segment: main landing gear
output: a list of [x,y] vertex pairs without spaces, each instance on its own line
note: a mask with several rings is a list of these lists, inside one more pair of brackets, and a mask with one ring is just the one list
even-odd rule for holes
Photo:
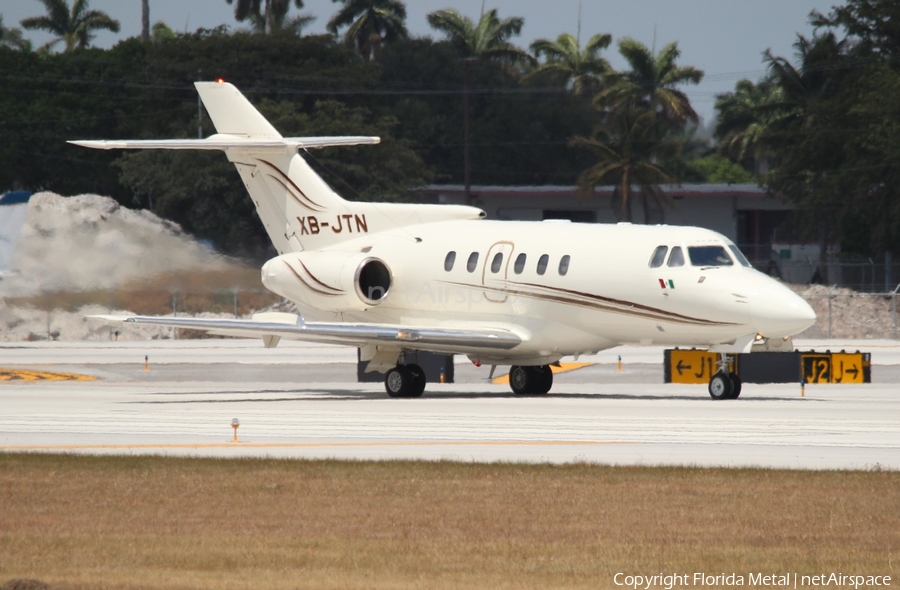
[[416,364],[407,364],[405,365],[399,365],[387,372],[385,379],[385,387],[386,391],[390,397],[401,398],[416,398],[421,396],[425,390],[426,382],[426,377],[422,368]]
[[513,392],[520,395],[533,394],[545,394],[549,392],[552,386],[553,380],[553,374],[549,365],[541,366],[511,366],[509,374],[509,380],[510,386]]

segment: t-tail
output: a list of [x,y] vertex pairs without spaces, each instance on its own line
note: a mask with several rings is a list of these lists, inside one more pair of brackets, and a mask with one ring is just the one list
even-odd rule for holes
[[96,149],[171,149],[222,150],[236,167],[274,246],[280,253],[327,248],[357,237],[410,225],[455,219],[478,219],[484,217],[484,211],[471,207],[351,202],[342,198],[315,172],[298,152],[316,148],[380,143],[378,137],[356,136],[340,136],[284,138],[234,86],[223,82],[197,82],[195,86],[217,131],[215,135],[205,139],[96,141],[73,141],[69,143]]

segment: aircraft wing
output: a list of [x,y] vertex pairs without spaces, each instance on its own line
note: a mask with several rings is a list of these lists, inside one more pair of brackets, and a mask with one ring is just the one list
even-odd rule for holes
[[474,349],[493,349],[510,350],[522,343],[523,339],[513,331],[496,328],[452,328],[419,326],[415,327],[386,324],[307,322],[295,314],[273,313],[256,314],[252,320],[137,316],[94,315],[87,318],[99,319],[113,325],[126,324],[156,325],[205,331],[215,335],[243,337],[261,337],[267,347],[275,346],[280,339],[314,341],[360,347],[373,344],[382,345],[391,344],[404,348],[440,352],[449,352]]

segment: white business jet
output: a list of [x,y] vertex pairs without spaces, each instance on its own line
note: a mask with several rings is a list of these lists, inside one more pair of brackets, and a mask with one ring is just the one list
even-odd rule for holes
[[294,302],[301,314],[266,313],[247,320],[99,316],[107,321],[174,326],[224,335],[261,337],[266,346],[275,346],[281,338],[336,343],[360,348],[367,371],[386,371],[385,388],[391,397],[419,397],[427,382],[422,368],[405,360],[410,351],[463,354],[478,365],[510,365],[510,386],[516,394],[546,394],[552,386],[551,366],[565,356],[587,354],[624,344],[701,346],[726,355],[708,390],[714,399],[734,398],[740,390],[740,379],[726,370],[727,354],[745,352],[764,339],[791,350],[790,337],[812,325],[816,315],[807,303],[783,285],[754,270],[733,243],[716,232],[694,227],[488,221],[481,209],[463,206],[346,202],[317,175],[298,152],[316,148],[379,143],[376,137],[282,137],[233,85],[219,81],[195,84],[218,133],[202,140],[74,141],[79,146],[101,149],[180,149],[221,150],[235,164],[278,255],[262,267],[262,283],[271,291]]

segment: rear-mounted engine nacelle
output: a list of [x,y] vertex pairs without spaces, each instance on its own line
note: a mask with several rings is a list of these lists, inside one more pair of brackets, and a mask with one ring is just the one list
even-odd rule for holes
[[363,253],[333,252],[302,252],[283,255],[268,261],[262,268],[262,283],[270,290],[284,297],[320,310],[333,311],[358,311],[382,303],[390,295],[393,279],[389,266],[382,260]]

